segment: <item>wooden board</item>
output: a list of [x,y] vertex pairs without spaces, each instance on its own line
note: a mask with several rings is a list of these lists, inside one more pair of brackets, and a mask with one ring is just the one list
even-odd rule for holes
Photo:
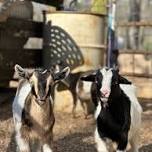
[[15,64],[19,64],[24,67],[38,67],[42,65],[41,58],[42,54],[42,50],[40,48],[39,50],[29,49],[13,50],[0,49],[0,72],[1,70],[0,79],[0,87],[8,86],[8,84],[9,80],[13,78],[14,72],[14,66]]
[[64,0],[31,0],[34,2],[40,3],[48,5],[54,6],[58,8],[59,6],[63,1]]
[[7,22],[1,23],[0,24],[0,30],[6,30],[8,35],[9,36],[13,35],[11,34],[16,32],[18,31],[22,31],[22,35],[20,36],[25,37],[42,37],[43,33],[43,23],[41,22],[37,22],[30,20],[19,19],[13,18],[8,18]]

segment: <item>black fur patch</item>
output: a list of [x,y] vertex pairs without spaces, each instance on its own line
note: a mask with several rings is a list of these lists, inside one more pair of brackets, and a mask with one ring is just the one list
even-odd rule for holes
[[118,146],[119,150],[123,150],[126,148],[128,140],[128,130],[129,132],[131,122],[130,109],[131,104],[129,99],[121,89],[121,94],[115,98],[113,98],[109,97],[108,103],[108,107],[105,108],[103,107],[97,119],[97,126],[99,134],[101,137],[101,138],[105,137],[109,138],[118,143]]

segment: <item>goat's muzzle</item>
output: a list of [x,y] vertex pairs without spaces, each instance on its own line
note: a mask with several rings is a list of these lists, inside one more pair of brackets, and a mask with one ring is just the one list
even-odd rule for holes
[[42,97],[44,98],[37,98],[35,99],[38,104],[41,105],[45,104],[47,99],[45,98],[47,97]]

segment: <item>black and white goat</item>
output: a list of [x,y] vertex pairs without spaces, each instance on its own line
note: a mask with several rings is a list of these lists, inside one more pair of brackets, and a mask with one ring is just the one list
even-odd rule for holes
[[52,152],[52,143],[53,137],[52,132],[55,120],[54,116],[53,107],[53,101],[51,95],[51,90],[55,83],[65,78],[69,73],[69,68],[67,67],[61,71],[55,74],[50,71],[47,70],[43,71],[39,69],[37,69],[30,73],[18,65],[15,65],[15,70],[22,79],[20,81],[18,86],[17,91],[13,104],[13,114],[15,129],[16,136],[15,136],[19,152],[31,152],[32,146],[29,145],[31,145],[31,141],[32,139],[36,139],[39,143],[40,147],[40,149],[43,149],[43,152]]
[[111,150],[112,146],[108,147],[107,141],[110,141],[107,139],[109,139],[117,144],[117,152],[125,152],[128,144],[128,141],[130,141],[131,147],[133,152],[138,152],[138,147],[139,133],[141,122],[141,117],[142,109],[139,103],[138,102],[135,91],[135,86],[129,81],[123,77],[119,75],[117,71],[113,69],[105,68],[98,70],[94,73],[82,77],[81,80],[87,81],[91,81],[93,82],[91,91],[92,97],[92,99],[96,106],[96,110],[95,114],[96,122],[95,139],[97,146],[97,148],[98,152],[107,152]]

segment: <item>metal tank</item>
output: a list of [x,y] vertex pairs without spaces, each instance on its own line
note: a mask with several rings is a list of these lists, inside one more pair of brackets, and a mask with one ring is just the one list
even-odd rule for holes
[[[66,31],[72,38],[76,43],[81,51],[84,62],[82,63],[85,63],[77,68],[78,71],[92,69],[104,64],[105,41],[106,22],[106,16],[104,15],[83,13],[69,12],[55,12],[53,13],[47,13],[46,17],[47,21],[51,21],[51,26],[58,26]],[[45,56],[44,60],[48,60],[51,61],[50,55],[48,55],[52,53],[52,50],[46,49],[43,54],[47,53],[47,56]],[[49,53],[47,52],[50,51]],[[68,50],[67,53],[68,55]]]

